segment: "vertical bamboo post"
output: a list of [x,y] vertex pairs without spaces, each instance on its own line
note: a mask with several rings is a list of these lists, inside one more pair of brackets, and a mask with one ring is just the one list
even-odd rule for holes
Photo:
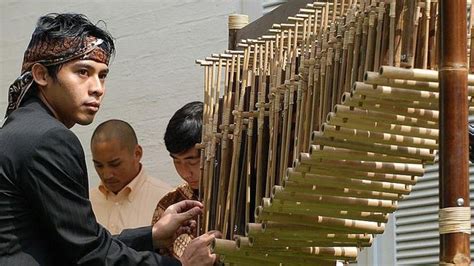
[[[440,260],[440,264],[449,264],[470,265],[470,244],[469,239],[470,229],[468,155],[468,144],[467,125],[468,117],[467,94],[467,53],[466,0],[441,0],[439,4],[440,24],[439,77],[440,85],[440,210],[440,218],[446,216],[446,220],[440,219]],[[459,225],[451,228],[447,226],[449,222]]]
[[228,49],[231,50],[236,50],[238,41],[236,38],[237,38],[237,32],[248,24],[249,20],[248,16],[247,15],[239,14],[230,14],[228,18]]

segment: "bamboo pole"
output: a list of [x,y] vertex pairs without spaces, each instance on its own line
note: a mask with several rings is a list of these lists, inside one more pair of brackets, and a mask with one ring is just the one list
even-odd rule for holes
[[[459,211],[463,208],[469,208],[469,182],[468,159],[468,136],[465,131],[467,127],[468,116],[466,99],[467,95],[468,75],[467,70],[466,1],[459,0],[455,1],[440,0],[439,12],[440,16],[440,51],[439,55],[440,69],[439,73],[440,87],[440,110],[441,114],[440,125],[441,136],[440,141],[440,217],[449,207]],[[462,216],[462,225],[452,228],[448,228],[449,222],[454,222],[454,216],[448,215],[446,223],[440,220],[440,263],[459,264],[470,265],[470,242],[469,238],[471,229],[470,212]]]

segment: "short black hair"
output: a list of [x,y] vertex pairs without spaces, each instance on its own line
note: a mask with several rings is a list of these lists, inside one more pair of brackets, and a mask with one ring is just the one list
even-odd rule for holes
[[111,139],[115,139],[119,140],[122,146],[121,148],[126,148],[132,152],[138,143],[137,137],[135,132],[131,125],[124,121],[116,119],[112,119],[104,122],[97,126],[92,135],[91,140],[91,149],[95,143],[105,141],[110,141]]
[[201,142],[202,132],[203,102],[195,101],[186,104],[178,110],[177,110],[168,123],[164,137],[165,145],[169,153],[179,154],[188,150],[196,144]]
[[[69,13],[50,13],[39,18],[28,47],[35,47],[40,42],[47,40],[57,40],[61,41],[67,38],[77,38],[81,41],[77,43],[83,43],[86,38],[90,36],[102,39],[103,43],[99,46],[111,55],[115,55],[115,47],[113,38],[109,32],[104,27],[104,29],[94,24],[83,14]],[[48,66],[47,65],[48,73],[53,79],[57,79],[57,74],[64,63]],[[97,23],[103,23],[105,27],[104,21],[100,21]]]

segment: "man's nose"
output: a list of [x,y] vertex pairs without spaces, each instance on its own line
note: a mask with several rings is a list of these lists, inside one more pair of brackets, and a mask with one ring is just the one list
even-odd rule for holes
[[105,90],[105,85],[104,81],[99,78],[99,76],[95,75],[91,77],[90,92],[92,94],[94,94],[100,97],[101,96],[104,94]]

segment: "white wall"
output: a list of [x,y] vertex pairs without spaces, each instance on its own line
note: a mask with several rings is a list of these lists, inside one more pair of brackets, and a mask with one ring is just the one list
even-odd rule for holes
[[36,21],[42,15],[52,12],[73,12],[86,14],[93,22],[104,19],[108,29],[116,39],[117,54],[111,66],[111,70],[107,83],[107,91],[102,107],[93,124],[88,126],[75,126],[72,130],[78,135],[85,150],[91,186],[97,184],[98,178],[91,162],[89,140],[93,130],[99,123],[112,118],[122,119],[131,123],[137,133],[140,143],[144,149],[144,157],[142,161],[149,173],[171,185],[176,185],[181,182],[173,167],[165,148],[163,140],[164,130],[171,115],[180,107],[190,101],[202,99],[202,69],[193,63],[195,59],[201,59],[213,53],[222,52],[227,48],[227,15],[234,13],[248,14],[251,22],[261,15],[262,9],[259,1],[241,0],[212,1],[208,0],[182,0],[86,1],[1,0],[0,5],[0,114],[2,118],[7,104],[7,90],[9,85],[19,74],[24,51],[28,43]]

